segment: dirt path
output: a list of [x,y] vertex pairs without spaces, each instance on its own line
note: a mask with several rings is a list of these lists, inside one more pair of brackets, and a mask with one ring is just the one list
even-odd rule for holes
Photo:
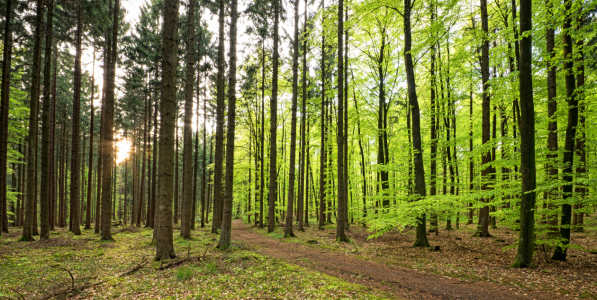
[[233,221],[232,239],[236,242],[244,242],[262,254],[276,258],[323,273],[342,278],[350,282],[382,290],[398,298],[415,299],[553,299],[557,296],[529,292],[511,287],[482,281],[464,281],[431,274],[427,274],[413,270],[359,259],[342,254],[325,251],[298,244],[289,244],[262,235],[252,230],[251,225],[245,224],[238,220]]

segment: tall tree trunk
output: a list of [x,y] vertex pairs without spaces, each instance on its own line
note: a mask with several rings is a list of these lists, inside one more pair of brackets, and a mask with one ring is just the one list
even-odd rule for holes
[[146,95],[145,102],[144,122],[143,137],[143,150],[141,170],[140,179],[139,200],[137,201],[136,222],[137,227],[141,226],[143,208],[145,205],[144,199],[146,192],[145,193],[146,166],[148,158],[147,159],[148,145],[148,126],[149,120],[147,116],[150,109],[147,96]]
[[[203,88],[204,93],[203,102],[204,106],[203,111],[203,150],[202,165],[201,200],[202,205],[201,206],[202,211],[201,214],[201,228],[204,228],[207,221],[205,219],[208,214],[206,208],[207,204],[206,183],[206,177],[210,174],[206,170],[206,147],[207,143],[206,134],[207,107],[207,99],[206,95],[207,87],[207,73],[205,73],[204,80],[204,90]],[[197,102],[197,106],[199,106],[199,102]]]
[[[489,79],[489,47],[487,1],[485,0],[480,0],[481,17],[481,21],[483,36],[483,40],[481,48],[481,71],[483,88],[482,117],[482,143],[484,145],[490,142],[490,100],[491,102],[489,91],[490,86]],[[479,237],[487,237],[491,236],[488,231],[489,227],[489,206],[486,205],[479,209],[479,219],[476,233],[475,235]],[[482,164],[483,166],[481,171],[482,181],[482,189],[486,190],[490,188],[488,182],[492,169],[489,165],[491,161],[491,151],[485,151],[482,155]],[[481,200],[486,203],[490,200],[488,198]]]
[[156,223],[157,243],[155,260],[158,261],[175,257],[173,242],[172,213],[173,185],[173,176],[174,166],[173,161],[174,153],[174,132],[176,117],[176,85],[175,81],[176,73],[178,40],[179,0],[165,0],[164,23],[164,28],[162,36],[163,53],[162,60],[161,109],[161,115],[159,149],[159,168],[158,188],[159,194],[157,198],[158,204],[158,218]]
[[[174,205],[173,220],[174,224],[178,224],[178,213],[181,207],[179,207],[179,150],[179,146],[178,123],[178,104],[177,106],[177,113],[176,111],[177,120],[175,124],[175,175],[174,186],[175,184],[174,191]],[[182,214],[181,216],[181,229],[182,227]]]
[[[326,128],[325,124],[326,120],[325,83],[326,76],[325,67],[325,33],[322,34],[321,57],[321,78],[322,82],[321,91],[321,135],[320,164],[319,204],[318,221],[318,229],[323,230],[325,223],[325,200],[326,196],[325,191],[325,182],[326,158],[325,141],[326,141],[325,134]],[[325,12],[325,0],[322,0],[322,12]],[[322,29],[324,25],[324,18],[322,18]]]
[[[577,69],[576,73],[578,106],[579,112],[579,120],[576,147],[576,153],[579,157],[579,162],[576,171],[577,178],[581,178],[586,176],[586,108],[587,106],[584,94],[584,88],[583,88],[585,79],[584,62],[584,38],[580,37],[576,41],[577,48],[580,55],[577,56]],[[583,203],[587,194],[588,190],[584,184],[577,184],[576,191],[579,204],[576,205],[575,209],[580,209],[583,207]],[[583,232],[584,214],[582,211],[574,212],[574,220],[572,224],[575,232]],[[581,7],[577,17],[578,18],[577,27],[576,29],[582,34],[581,27],[584,21],[584,15]]]
[[264,38],[261,42],[262,50],[262,64],[261,71],[262,69],[261,96],[261,120],[260,143],[260,182],[260,203],[259,224],[259,228],[263,228],[264,218],[264,207],[263,205],[264,191],[265,186],[264,183],[265,178],[264,175],[265,161],[264,163],[265,155],[264,157],[265,133],[264,129],[265,123],[265,61],[265,57]]
[[36,174],[35,172],[37,152],[37,147],[38,115],[37,115],[39,100],[39,92],[41,64],[41,54],[42,32],[44,12],[44,0],[37,0],[36,13],[36,17],[34,33],[33,65],[32,72],[30,107],[28,139],[28,145],[27,179],[26,198],[27,198],[24,216],[24,223],[21,241],[32,241],[34,228],[38,225],[34,223],[34,215],[36,194],[35,193],[35,180]]
[[273,0],[274,17],[273,60],[272,91],[272,95],[270,105],[270,158],[269,193],[268,205],[269,209],[268,218],[268,232],[274,232],[276,214],[275,211],[275,204],[277,197],[277,114],[278,88],[279,49],[279,30],[280,0]]
[[[55,226],[57,225],[57,216],[56,212],[57,206],[56,163],[55,152],[56,120],[56,99],[57,65],[58,51],[54,51],[54,68],[50,108],[50,123],[49,154],[50,192],[51,202],[50,215],[50,230],[55,230]],[[22,179],[22,174],[20,174],[20,179]]]
[[224,41],[225,37],[224,26],[224,15],[225,5],[224,0],[219,0],[219,14],[218,18],[219,26],[218,51],[217,74],[217,93],[216,116],[216,134],[215,157],[214,180],[214,211],[212,229],[212,233],[217,234],[221,223],[220,215],[222,200],[222,190],[223,156],[224,107],[225,87],[224,81],[225,79],[224,59],[225,52]]
[[[572,28],[572,22],[574,13],[571,0],[565,1],[566,14],[562,31],[564,47],[564,57],[565,61],[564,66],[567,99],[568,103],[568,122],[566,130],[563,160],[564,167],[563,174],[563,178],[566,185],[563,186],[563,199],[566,200],[572,196],[573,188],[572,179],[573,181],[573,165],[576,135],[578,120],[578,99],[575,93],[574,62],[572,58],[573,53]],[[567,259],[567,246],[569,243],[572,208],[570,204],[562,204],[562,213],[560,225],[560,236],[563,241],[563,246],[558,244],[551,259],[563,261]]]
[[[344,69],[343,41],[344,23],[344,0],[339,0],[338,7],[338,83],[338,91],[337,138],[337,150],[338,154],[337,165],[338,194],[337,201],[337,215],[336,240],[340,242],[348,242],[348,238],[345,233],[347,201],[345,187],[345,156],[345,139],[344,116],[345,102],[344,91],[344,78],[345,74]],[[291,157],[291,169],[294,165],[294,161]],[[295,11],[298,16],[298,6],[296,6]],[[298,27],[295,33],[298,40]],[[298,26],[298,17],[295,22]],[[296,108],[293,109],[296,113]],[[291,181],[291,186],[294,184]]]
[[103,169],[101,209],[101,240],[112,240],[111,229],[111,172],[114,161],[113,158],[114,131],[115,81],[115,72],[117,53],[117,44],[119,20],[120,0],[115,0],[115,4],[113,10],[112,38],[110,40],[110,55],[108,69],[108,78],[105,100],[104,122],[102,146],[102,157]]
[[519,240],[516,258],[513,267],[534,267],[533,254],[535,250],[534,243],[534,220],[536,179],[535,150],[535,116],[533,99],[532,78],[532,36],[524,34],[532,29],[532,0],[520,0],[520,27],[522,38],[520,44],[519,83],[521,116],[520,123],[521,127],[526,129],[521,131],[521,152],[522,186],[520,212],[520,225]]
[[[546,34],[546,50],[549,57],[547,61],[547,81],[548,103],[548,116],[549,120],[548,127],[548,148],[550,152],[547,156],[548,162],[548,170],[549,180],[558,180],[558,174],[559,172],[557,164],[558,156],[558,130],[556,114],[557,112],[557,90],[556,79],[555,46],[555,26],[552,1],[546,0],[547,12],[548,16]],[[550,231],[554,236],[557,235],[557,229],[558,223],[557,216],[549,216],[547,222],[550,226]],[[552,198],[557,197],[557,188],[547,193]],[[555,205],[548,203],[547,207],[551,210],[555,209]]]
[[304,233],[304,223],[307,223],[308,217],[307,215],[308,211],[308,205],[305,205],[306,201],[304,196],[305,192],[305,151],[307,135],[306,134],[306,105],[308,97],[307,92],[307,68],[308,36],[307,24],[308,6],[308,1],[305,1],[305,7],[303,35],[302,37],[303,45],[302,70],[302,98],[301,121],[301,149],[299,161],[300,172],[299,177],[298,205],[297,205],[299,226],[298,230]]
[[229,73],[228,96],[228,124],[227,126],[226,161],[225,192],[222,211],[223,210],[222,228],[218,248],[220,249],[227,249],[231,247],[231,227],[233,203],[234,163],[235,128],[236,116],[236,64],[237,58],[236,54],[237,34],[238,4],[238,0],[231,0],[230,44]]
[[[407,77],[407,81],[409,101],[411,108],[413,146],[415,150],[414,158],[415,174],[415,185],[417,193],[422,199],[426,196],[425,180],[421,138],[420,113],[418,100],[416,91],[416,87],[414,69],[411,52],[411,43],[412,38],[411,29],[411,10],[412,8],[410,0],[404,0],[404,28],[405,46],[404,51],[405,65]],[[425,213],[417,218],[417,225],[415,246],[429,247],[429,243],[427,237],[426,228]]]
[[[156,218],[157,214],[157,197],[156,193],[157,183],[157,173],[158,169],[157,154],[159,150],[158,139],[158,116],[159,112],[158,107],[158,102],[156,101],[154,105],[153,123],[153,140],[152,147],[153,145],[152,154],[152,161],[153,169],[151,173],[152,178],[150,187],[151,189],[150,193],[148,194],[151,198],[151,215],[149,215],[150,219],[150,227],[155,229]],[[177,117],[178,108],[177,104],[175,112]]]
[[[91,95],[90,104],[91,106],[89,132],[90,137],[89,144],[88,172],[88,182],[87,203],[85,221],[85,225],[84,229],[91,229],[91,212],[92,194],[93,160],[93,152],[94,114],[94,98],[95,88],[94,84],[95,64],[95,48],[94,48],[92,73],[91,84]],[[125,132],[125,138],[126,136],[126,130]],[[126,224],[126,217],[125,222]]]
[[191,213],[193,201],[193,152],[192,129],[194,81],[194,60],[195,44],[194,40],[195,30],[195,0],[190,0],[187,9],[187,49],[185,94],[184,117],[183,146],[183,196],[182,207],[181,230],[181,236],[186,239],[190,238],[191,223],[193,222]]
[[292,70],[293,74],[292,83],[291,131],[289,168],[288,191],[287,207],[286,218],[285,237],[294,237],[293,226],[293,215],[295,191],[295,177],[296,169],[295,165],[296,157],[296,133],[297,113],[298,91],[298,72],[299,30],[299,16],[298,14],[299,0],[294,0],[294,31],[293,54],[293,61]]
[[80,123],[81,75],[81,55],[82,21],[81,2],[79,2],[77,6],[77,15],[76,50],[75,60],[74,81],[74,86],[72,128],[71,151],[71,184],[70,189],[71,205],[73,214],[69,217],[72,221],[72,230],[75,235],[79,235],[81,234],[79,222],[80,204],[81,199],[80,198],[81,180],[80,175],[81,166],[80,151]]
[[[10,28],[12,17],[12,9],[11,4],[12,0],[6,0],[6,12],[3,49],[2,78],[0,107],[0,186],[6,186],[7,178],[7,164],[8,142],[8,126],[9,108],[10,90],[11,72],[12,50],[12,32]],[[5,228],[3,220],[7,215],[7,199],[6,188],[0,190],[0,235],[4,232],[8,232],[8,228]]]

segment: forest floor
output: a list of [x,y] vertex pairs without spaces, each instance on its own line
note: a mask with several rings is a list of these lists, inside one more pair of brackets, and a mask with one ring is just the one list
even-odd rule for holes
[[475,225],[462,226],[457,230],[449,231],[441,230],[437,237],[434,232],[428,235],[432,248],[439,246],[440,251],[413,247],[415,230],[406,230],[402,232],[391,231],[376,239],[367,240],[369,233],[363,227],[351,226],[349,231],[350,243],[339,243],[335,241],[335,226],[331,225],[320,231],[315,227],[306,227],[306,232],[300,232],[294,227],[295,238],[283,238],[284,228],[278,228],[271,233],[236,220],[232,239],[244,241],[261,253],[353,282],[383,290],[401,298],[422,299],[591,299],[597,299],[597,242],[594,238],[594,227],[583,233],[572,233],[573,242],[590,251],[573,248],[568,249],[569,258],[567,262],[549,261],[551,250],[541,246],[535,257],[537,269],[517,269],[509,267],[514,260],[516,247],[508,247],[517,243],[518,234],[505,228],[491,229],[492,238],[473,238]]
[[[154,262],[155,246],[152,242],[152,230],[147,228],[113,227],[114,242],[101,241],[92,230],[84,230],[82,236],[75,236],[63,229],[53,232],[50,241],[17,242],[21,232],[16,229],[0,238],[0,299],[114,299],[247,298],[326,299],[338,298],[369,299],[555,299],[597,298],[597,255],[569,248],[569,262],[551,262],[537,255],[538,269],[510,269],[515,250],[506,246],[515,243],[517,234],[506,229],[492,230],[493,238],[472,238],[473,226],[464,226],[454,231],[441,231],[439,236],[430,235],[431,246],[440,246],[441,252],[412,247],[414,231],[390,232],[374,240],[367,240],[368,232],[361,227],[350,226],[351,243],[338,243],[334,240],[335,228],[332,224],[321,231],[309,226],[306,232],[295,232],[296,238],[283,238],[283,228],[278,228],[272,234],[236,219],[233,223],[233,249],[229,251],[216,251],[217,237],[204,227],[192,231],[192,240],[178,238],[179,228],[175,227],[174,245],[178,258],[162,263]],[[594,232],[573,234],[573,239],[586,248],[595,249]]]
[[0,238],[0,299],[209,299],[300,298],[318,299],[349,298],[388,299],[391,295],[379,290],[357,284],[259,254],[233,241],[233,249],[229,251],[216,251],[217,237],[206,228],[199,228],[193,231],[191,241],[178,237],[180,231],[176,227],[174,245],[178,258],[164,263],[154,262],[155,246],[152,242],[152,229],[127,228],[113,228],[114,242],[104,242],[91,230],[84,230],[82,235],[76,236],[64,229],[53,232],[48,241],[18,242],[21,231],[16,229]]

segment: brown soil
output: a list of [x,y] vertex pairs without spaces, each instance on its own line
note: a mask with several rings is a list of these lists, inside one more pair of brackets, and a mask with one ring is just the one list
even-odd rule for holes
[[330,275],[339,277],[349,282],[359,284],[381,290],[397,298],[416,299],[554,299],[558,296],[526,291],[508,286],[503,286],[489,282],[479,281],[465,281],[438,275],[427,274],[414,270],[363,260],[338,253],[329,252],[299,244],[289,244],[262,235],[252,230],[251,225],[243,224],[241,220],[233,220],[232,240],[244,242],[263,254]]

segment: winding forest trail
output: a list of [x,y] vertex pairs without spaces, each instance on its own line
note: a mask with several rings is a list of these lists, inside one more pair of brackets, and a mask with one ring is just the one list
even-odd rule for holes
[[529,292],[508,286],[482,281],[464,281],[439,275],[428,274],[413,270],[364,260],[338,253],[334,253],[313,248],[300,244],[289,244],[267,237],[252,230],[252,225],[243,223],[239,220],[233,220],[232,242],[242,242],[262,254],[333,276],[341,278],[349,282],[381,290],[397,298],[407,299],[554,299],[558,296]]

